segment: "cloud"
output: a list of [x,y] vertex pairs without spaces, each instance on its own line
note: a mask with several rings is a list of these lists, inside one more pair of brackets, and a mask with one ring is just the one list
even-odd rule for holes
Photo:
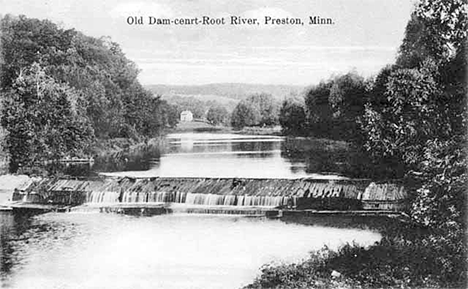
[[118,5],[113,9],[110,12],[111,17],[116,18],[132,16],[146,16],[150,15],[159,18],[170,18],[175,16],[174,11],[168,6],[163,4],[142,2],[128,2],[126,3],[122,3]]

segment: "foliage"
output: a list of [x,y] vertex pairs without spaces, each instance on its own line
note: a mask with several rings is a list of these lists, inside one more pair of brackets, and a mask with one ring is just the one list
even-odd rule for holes
[[466,225],[465,222],[466,186],[468,179],[466,172],[466,148],[464,148],[465,143],[458,143],[453,140],[445,141],[434,140],[429,142],[424,149],[424,161],[419,168],[422,171],[416,176],[422,185],[417,188],[417,194],[412,204],[412,216],[415,221],[426,226],[436,228],[442,232],[464,230]]
[[335,118],[344,117],[350,118],[352,120],[361,115],[363,110],[365,101],[366,103],[364,78],[353,71],[344,75],[335,78],[330,89],[329,102],[333,110],[333,115]]
[[252,126],[257,125],[259,121],[260,115],[259,111],[254,107],[243,101],[241,101],[236,107],[232,113],[231,118],[231,124],[233,127],[238,129],[247,126]]
[[331,106],[329,103],[329,99],[330,91],[332,83],[330,82],[322,82],[317,85],[312,87],[308,92],[305,97],[305,102],[307,114],[308,121],[310,125],[310,129],[309,133],[313,135],[318,137],[325,136],[332,130],[332,126],[331,122],[333,114]]
[[283,103],[280,109],[279,118],[279,122],[282,128],[284,134],[299,135],[304,134],[307,125],[304,104],[294,99],[286,99]]
[[380,91],[380,95],[373,96],[373,100],[384,99],[367,104],[363,120],[363,130],[366,136],[366,147],[375,158],[390,159],[401,162],[405,167],[404,171],[407,182],[407,189],[412,192],[411,207],[408,212],[414,222],[433,229],[431,235],[423,239],[434,256],[433,262],[438,269],[437,277],[450,276],[452,282],[465,279],[466,265],[465,255],[466,249],[464,234],[466,227],[465,211],[467,174],[466,169],[466,72],[466,33],[467,7],[466,2],[454,0],[450,1],[424,0],[417,5],[408,26],[396,65],[390,71],[380,72],[386,79],[385,86],[373,91]]
[[160,116],[159,123],[161,124],[165,124],[165,126],[171,128],[175,128],[177,125],[179,121],[179,114],[176,106],[170,104],[165,101],[162,101],[159,97],[157,101],[158,105],[158,109],[156,115]]
[[363,129],[367,136],[366,148],[374,154],[385,156],[396,157],[410,166],[417,164],[421,159],[422,148],[427,140],[450,133],[449,123],[446,114],[440,111],[440,106],[437,99],[441,95],[433,74],[434,66],[430,63],[419,69],[399,69],[391,73],[387,80],[385,95],[389,105],[380,106],[375,110],[368,106],[365,113]]
[[210,107],[207,113],[206,117],[208,122],[213,125],[223,124],[227,123],[229,115],[227,110],[224,107],[217,105]]
[[[79,121],[75,125],[79,127],[84,123],[90,123],[92,129],[83,131],[83,133],[92,132],[86,139],[89,145],[93,140],[93,135],[98,138],[130,137],[136,139],[157,136],[164,127],[176,125],[172,110],[167,104],[144,89],[137,80],[138,70],[135,64],[126,58],[118,44],[105,37],[99,38],[88,37],[72,29],[62,29],[50,21],[33,19],[23,16],[15,17],[7,15],[1,19],[2,64],[0,64],[1,80],[0,92],[6,100],[3,109],[7,112],[16,109],[9,106],[29,106],[23,94],[34,95],[33,87],[25,87],[18,84],[19,79],[31,77],[28,73],[39,67],[43,77],[39,79],[45,87],[63,87],[63,94],[72,95],[79,103],[80,118],[70,118],[69,122]],[[26,157],[12,152],[12,170],[20,163],[24,165],[31,162],[21,159]],[[51,128],[43,128],[43,131],[55,130],[57,136],[63,127],[52,121]],[[20,133],[19,126],[10,126],[5,127],[12,136]],[[39,142],[46,142],[46,135],[29,136]],[[62,110],[57,102],[56,106],[49,104],[50,113]],[[62,148],[57,148],[57,155],[48,156],[54,158],[64,153]],[[34,109],[46,109],[45,105],[36,105]],[[43,155],[31,156],[31,158],[44,159]],[[26,124],[22,132],[30,129]],[[67,155],[74,155],[74,151],[70,150]],[[32,80],[23,85],[33,85]],[[39,110],[36,114],[47,114]],[[32,154],[41,153],[34,151],[28,151]],[[25,145],[31,149],[31,145]]]
[[305,97],[305,102],[308,114],[309,130],[309,134],[319,137],[328,137],[334,139],[344,139],[351,140],[359,135],[358,121],[364,110],[364,106],[367,100],[366,88],[366,84],[363,77],[359,76],[356,72],[351,72],[336,77],[311,88]]
[[76,92],[65,84],[60,84],[45,74],[44,70],[37,64],[33,64],[29,69],[23,71],[15,80],[10,90],[4,94],[4,108],[2,112],[2,125],[8,132],[6,139],[6,145],[10,153],[10,171],[15,172],[20,168],[27,168],[40,167],[46,160],[62,158],[68,156],[81,156],[93,137],[93,131],[88,120],[85,116],[82,106],[82,100]]
[[208,102],[201,101],[193,97],[187,97],[175,95],[176,96],[171,96],[167,98],[169,103],[171,103],[177,110],[177,114],[180,115],[180,113],[187,110],[191,111],[195,119],[200,119],[205,118],[207,112],[209,108]]
[[[272,126],[278,124],[279,105],[276,102],[271,95],[263,93],[252,95],[243,100],[237,105],[232,114],[231,119],[231,123],[233,127],[237,128],[241,128],[245,126]],[[242,120],[245,116],[246,120]]]
[[245,126],[272,126],[278,124],[279,105],[278,105],[271,95],[264,93],[254,94],[241,101],[236,107],[232,113],[231,120],[231,125],[236,128],[242,128]]
[[[124,136],[129,129],[134,130],[138,136],[147,135],[148,131],[144,122],[145,116],[137,116],[141,110],[145,108],[153,96],[142,88],[137,79],[139,71],[134,63],[127,59],[118,44],[105,37],[99,38],[88,37],[72,29],[65,30],[46,20],[29,19],[24,16],[16,17],[8,15],[2,19],[2,54],[4,62],[2,66],[2,89],[8,89],[21,70],[35,62],[40,64],[48,75],[57,81],[66,83],[84,97],[87,114],[91,121],[97,137],[113,137]],[[151,112],[157,113],[157,107],[153,106]],[[158,123],[157,126],[164,127],[165,123]]]
[[335,125],[333,129],[339,132],[340,138],[343,139],[353,140],[359,136],[358,120],[362,115],[364,110],[364,106],[367,101],[366,89],[366,85],[363,77],[354,72],[350,72],[346,74],[335,78],[330,89],[329,102],[332,108]]
[[231,120],[231,125],[236,128],[242,128],[245,126],[272,126],[278,123],[278,117],[279,109],[278,104],[274,100],[271,95],[263,93],[252,95],[241,101],[236,107],[232,113]]
[[[448,224],[455,222],[457,231],[466,226],[461,216],[464,208],[460,206],[466,195],[461,185],[466,178],[465,154],[462,149],[465,145],[466,119],[466,54],[465,48],[466,31],[447,31],[447,25],[456,29],[466,28],[466,23],[460,23],[466,20],[466,4],[456,0],[443,2],[435,1],[423,1],[417,6],[407,29],[407,34],[400,50],[400,63],[410,67],[395,67],[387,74],[385,88],[379,90],[384,94],[373,98],[386,98],[383,102],[374,102],[367,105],[363,120],[363,129],[367,140],[365,145],[370,153],[377,158],[392,158],[404,164],[407,178],[411,181],[408,188],[414,192],[413,208],[410,212],[415,221],[431,226],[446,227],[450,231]],[[417,31],[412,27],[415,21],[433,23],[432,27],[421,26]],[[447,45],[455,49],[455,53],[445,53]],[[418,61],[406,61],[415,55],[419,55]],[[428,40],[434,38],[434,42],[420,42],[419,38]],[[453,11],[451,14],[443,16],[444,11]],[[439,34],[444,36],[444,42],[439,38]]]
[[436,236],[415,226],[398,224],[398,223],[383,229],[384,238],[371,246],[365,247],[354,244],[347,244],[335,251],[325,247],[318,251],[311,252],[310,256],[304,262],[289,264],[271,264],[261,267],[261,275],[251,284],[244,288],[257,288],[462,288],[466,279],[463,263],[463,255],[455,247],[462,248],[461,243],[449,243],[450,239],[444,236]]
[[468,26],[468,9],[466,0],[423,0],[418,3],[406,28],[405,35],[403,42],[400,48],[399,55],[396,62],[399,66],[411,68],[418,66],[428,58],[431,58],[437,62],[453,57],[460,45],[466,41]]
[[[467,249],[466,242],[466,185],[468,180],[466,154],[467,113],[466,108],[467,83],[466,66],[467,62],[466,45],[468,10],[467,2],[460,0],[421,0],[416,6],[408,25],[395,65],[385,67],[375,78],[368,82],[355,78],[336,78],[311,88],[305,99],[311,135],[333,137],[333,130],[342,125],[338,122],[354,119],[362,128],[362,142],[375,163],[388,166],[392,172],[385,171],[384,177],[403,177],[411,197],[408,212],[410,227],[402,230],[403,224],[385,230],[383,240],[367,249],[357,246],[345,246],[337,252],[328,252],[321,257],[314,253],[306,263],[264,267],[261,276],[248,288],[272,288],[349,287],[353,288],[384,287],[406,288],[411,287],[453,287],[466,288]],[[331,277],[333,270],[341,272],[341,277]]]
[[279,106],[278,105],[271,95],[263,93],[259,94],[255,94],[247,98],[246,102],[255,107],[260,113],[260,117],[259,121],[257,125],[262,126],[268,126],[277,125],[278,121]]

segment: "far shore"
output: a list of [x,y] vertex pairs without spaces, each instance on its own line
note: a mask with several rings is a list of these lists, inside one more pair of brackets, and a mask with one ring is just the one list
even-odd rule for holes
[[190,122],[180,122],[176,128],[166,130],[169,133],[192,132],[201,132],[224,133],[231,133],[253,135],[282,135],[281,128],[280,126],[266,127],[246,127],[238,129],[234,128],[230,126],[220,125],[213,125],[203,121],[194,121]]

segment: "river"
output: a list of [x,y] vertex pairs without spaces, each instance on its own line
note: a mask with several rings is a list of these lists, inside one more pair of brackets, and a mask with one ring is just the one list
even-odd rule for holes
[[123,175],[137,177],[153,177],[157,176],[174,177],[249,177],[270,178],[329,177],[346,176],[350,171],[347,157],[349,151],[346,146],[338,142],[329,142],[322,140],[315,140],[274,136],[257,136],[227,133],[197,133],[187,132],[167,135],[158,149],[152,148],[121,156],[120,158],[98,160],[93,170],[110,175]]
[[299,261],[307,256],[310,250],[319,249],[325,245],[333,249],[342,244],[353,241],[368,246],[380,238],[379,234],[361,230],[288,224],[278,221],[227,216],[203,215],[170,215],[140,218],[118,215],[99,214],[52,213],[31,218],[21,225],[11,226],[14,222],[13,217],[4,218],[1,241],[2,247],[1,277],[2,287],[19,289],[58,288],[238,288],[251,282],[265,263]]
[[[319,249],[325,246],[335,249],[348,242],[354,242],[366,246],[378,241],[382,236],[370,230],[300,225],[262,218],[252,218],[230,215],[179,214],[146,217],[134,217],[122,215],[76,212],[72,213],[50,213],[32,217],[16,216],[0,211],[0,283],[2,288],[24,289],[33,288],[239,288],[250,283],[260,272],[260,267],[267,263],[297,262],[307,257],[310,251]],[[277,177],[286,178],[339,176],[341,172],[332,170],[342,163],[336,159],[323,166],[316,157],[307,157],[308,151],[305,147],[335,154],[336,150],[321,142],[312,143],[298,150],[297,142],[274,136],[250,136],[230,134],[186,133],[168,135],[163,146],[157,152],[145,150],[138,157],[122,155],[119,165],[106,166],[97,162],[95,170],[110,175],[149,176],[226,177]],[[110,166],[121,171],[104,170]]]

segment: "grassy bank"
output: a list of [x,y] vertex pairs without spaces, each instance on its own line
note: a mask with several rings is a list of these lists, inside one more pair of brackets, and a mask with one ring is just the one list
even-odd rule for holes
[[337,251],[332,251],[325,247],[321,251],[312,252],[307,260],[297,264],[266,265],[261,268],[261,275],[251,284],[244,289],[263,288],[466,288],[466,259],[463,251],[464,245],[462,241],[464,232],[460,231],[459,244],[446,241],[448,237],[444,237],[440,234],[435,234],[427,229],[407,224],[393,223],[379,229],[383,236],[382,240],[369,247],[362,247],[356,244],[348,244],[342,247]]
[[208,123],[201,121],[193,121],[191,122],[179,122],[175,128],[168,131],[170,133],[191,132],[228,132],[230,131],[230,127],[220,126],[214,126]]
[[237,131],[233,131],[236,133],[250,135],[281,135],[281,128],[280,126],[276,126],[274,127],[245,127]]
[[177,127],[168,131],[168,132],[172,133],[189,132],[209,132],[228,133],[232,133],[250,135],[281,135],[281,126],[269,127],[245,127],[241,129],[235,129],[229,126],[220,125],[216,126],[210,124],[202,121],[193,121],[191,122],[180,122]]

